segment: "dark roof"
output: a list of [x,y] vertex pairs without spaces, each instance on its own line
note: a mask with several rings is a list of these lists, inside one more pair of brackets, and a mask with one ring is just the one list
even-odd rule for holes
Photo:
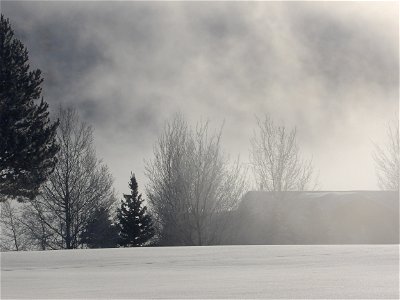
[[264,191],[249,191],[243,198],[242,205],[249,201],[271,201],[283,199],[289,201],[296,201],[300,200],[307,201],[355,201],[383,201],[387,201],[391,202],[399,200],[399,191],[289,191],[280,193]]

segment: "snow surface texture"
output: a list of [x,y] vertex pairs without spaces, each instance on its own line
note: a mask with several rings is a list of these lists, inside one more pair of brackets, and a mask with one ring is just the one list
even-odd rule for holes
[[183,298],[364,298],[399,298],[399,245],[358,245],[330,246],[231,246],[140,248],[26,252],[1,253],[1,298]]

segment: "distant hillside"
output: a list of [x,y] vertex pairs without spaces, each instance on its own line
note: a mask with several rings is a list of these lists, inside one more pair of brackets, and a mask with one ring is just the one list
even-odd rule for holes
[[236,212],[233,238],[226,242],[234,244],[371,244],[388,244],[399,243],[399,193],[386,191],[315,192],[286,192],[278,196],[270,192],[257,192],[253,191],[246,195]]

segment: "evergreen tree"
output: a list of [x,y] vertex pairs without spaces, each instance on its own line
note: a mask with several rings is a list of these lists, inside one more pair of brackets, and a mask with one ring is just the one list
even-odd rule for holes
[[118,242],[118,228],[111,223],[109,211],[105,208],[98,208],[95,213],[93,217],[86,226],[84,231],[81,235],[81,242],[86,245],[90,248],[113,248],[117,246]]
[[153,223],[151,217],[147,213],[147,207],[142,205],[143,201],[141,196],[138,192],[138,185],[134,174],[131,174],[129,185],[131,191],[131,195],[124,195],[124,199],[121,204],[121,206],[117,211],[118,223],[120,234],[120,240],[119,244],[122,246],[134,247],[143,245],[154,236],[154,232]]
[[[48,106],[41,96],[41,85],[43,81],[40,70],[31,71],[28,62],[28,51],[20,41],[15,38],[8,19],[1,15],[0,26],[0,202],[8,198],[35,197],[40,186],[52,172],[56,163],[55,156],[59,149],[55,137],[58,122],[51,123],[49,117]],[[41,100],[36,104],[35,102]]]

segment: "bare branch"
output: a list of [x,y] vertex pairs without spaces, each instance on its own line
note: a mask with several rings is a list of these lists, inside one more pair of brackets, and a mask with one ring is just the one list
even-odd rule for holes
[[376,144],[373,144],[375,148],[373,154],[379,185],[383,190],[392,190],[399,191],[399,186],[400,178],[399,180],[400,164],[400,153],[399,130],[399,126],[397,122],[397,125],[393,127],[388,125],[387,136],[387,142],[383,147]]
[[36,230],[35,235],[39,236],[45,234],[46,238],[45,245],[52,248],[76,248],[80,245],[79,235],[96,210],[101,207],[106,209],[110,208],[116,199],[112,188],[113,180],[106,166],[97,158],[93,145],[93,137],[92,128],[80,120],[75,110],[60,108],[59,115],[60,123],[57,134],[57,138],[60,148],[58,155],[58,162],[53,173],[49,178],[37,199],[31,202],[27,209],[41,226],[35,226]]
[[283,126],[278,126],[266,115],[263,120],[257,119],[258,130],[254,134],[251,140],[252,149],[250,158],[257,185],[260,190],[278,192],[298,190],[299,191],[313,188],[313,174],[314,172],[311,160],[305,161],[301,159],[300,152],[296,139],[297,134],[296,129],[288,130]]
[[238,161],[233,168],[220,149],[221,130],[215,133],[210,133],[208,122],[198,124],[193,131],[181,115],[176,115],[171,122],[167,123],[163,132],[154,148],[154,159],[146,164],[146,174],[150,182],[147,187],[147,196],[149,200],[150,207],[159,226],[162,242],[169,244],[204,245],[217,242],[217,237],[221,237],[226,224],[216,221],[223,214],[230,211],[235,207],[245,191],[245,175]]

